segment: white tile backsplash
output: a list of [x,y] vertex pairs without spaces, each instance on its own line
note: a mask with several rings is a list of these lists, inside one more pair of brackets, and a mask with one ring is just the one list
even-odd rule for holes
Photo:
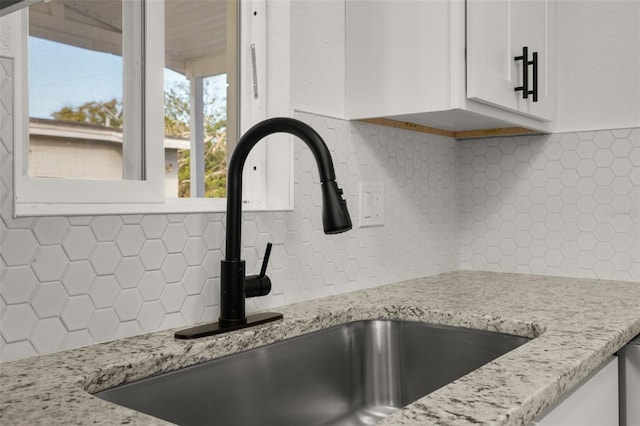
[[458,212],[460,220],[460,267],[466,269],[529,273],[592,278],[640,281],[640,128],[589,132],[458,141]]
[[[313,157],[301,143],[295,144],[295,207],[293,212],[244,213],[243,252],[249,274],[258,271],[267,241],[274,243],[269,269],[274,288],[269,296],[248,300],[247,309],[253,311],[460,268],[632,280],[639,281],[640,129],[464,141],[301,113],[297,115],[321,134],[332,151],[339,185],[344,188],[353,223],[357,226],[359,182],[381,182],[385,188],[385,227],[357,229],[338,235],[323,235],[320,188]],[[220,264],[224,243],[224,214],[150,215],[12,218],[12,119],[0,121],[0,217],[0,362],[218,318]],[[13,105],[2,105],[10,116]]]
[[[2,228],[0,290],[0,360],[5,361],[167,328],[214,320],[218,317],[220,263],[224,244],[224,214],[154,215],[12,218],[11,173],[2,173]],[[456,147],[453,139],[304,114],[298,115],[323,136],[332,150],[338,183],[343,187],[353,221],[357,225],[359,181],[382,182],[385,186],[387,223],[381,228],[356,228],[342,235],[325,235],[322,231],[320,186],[313,157],[303,143],[295,143],[295,207],[293,212],[244,213],[242,254],[250,274],[258,271],[267,241],[275,243],[268,272],[273,282],[272,295],[247,301],[247,310],[253,311],[410,278],[458,269],[456,202]],[[1,145],[7,147],[0,160],[3,169],[12,167],[12,141],[3,130]],[[4,105],[10,113],[13,105]]]

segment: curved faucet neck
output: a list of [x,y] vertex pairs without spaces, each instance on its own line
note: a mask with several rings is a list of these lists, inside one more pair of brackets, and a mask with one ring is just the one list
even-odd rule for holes
[[225,260],[230,261],[240,261],[241,249],[242,177],[245,162],[252,148],[265,137],[274,133],[287,133],[297,136],[309,147],[316,161],[321,182],[334,181],[335,177],[332,159],[326,145],[316,131],[306,124],[294,119],[281,117],[266,120],[257,124],[247,131],[239,140],[230,159],[227,180],[226,245]]

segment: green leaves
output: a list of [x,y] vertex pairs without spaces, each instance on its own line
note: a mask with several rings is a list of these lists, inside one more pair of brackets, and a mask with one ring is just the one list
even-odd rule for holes
[[[204,90],[204,127],[205,197],[226,198],[227,153],[226,146],[226,102],[216,99],[209,83],[205,79]],[[190,134],[190,117],[189,88],[186,83],[175,83],[172,87],[165,91],[165,135],[174,137],[189,138]],[[178,174],[179,186],[178,197],[190,197],[190,151],[180,150],[178,154],[178,161],[179,167]]]

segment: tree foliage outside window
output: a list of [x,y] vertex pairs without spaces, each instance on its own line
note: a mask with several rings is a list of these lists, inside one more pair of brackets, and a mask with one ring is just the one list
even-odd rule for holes
[[[226,144],[226,117],[225,100],[217,99],[209,81],[205,80],[204,87],[204,109],[205,197],[217,198],[226,196],[227,155]],[[52,117],[57,120],[69,121],[115,128],[122,128],[122,100],[112,99],[108,101],[91,101],[76,107],[66,106],[52,113]],[[189,139],[190,135],[190,113],[189,90],[188,84],[184,82],[175,82],[169,87],[165,89],[165,114],[164,118],[165,136],[174,138]],[[190,150],[178,150],[178,197],[190,197]]]
[[[216,99],[211,81],[204,79],[204,126],[205,198],[226,198],[227,153],[226,146],[226,102]],[[189,89],[186,82],[174,82],[165,92],[165,135],[175,137],[188,138],[190,133],[190,114]],[[178,156],[179,169],[178,174],[179,186],[178,193],[179,197],[190,197],[190,165],[191,157],[189,151],[179,149]]]
[[122,100],[112,99],[105,102],[97,102],[95,101],[87,102],[77,107],[72,107],[66,106],[57,111],[52,113],[52,117],[56,120],[77,122],[115,128],[122,128]]

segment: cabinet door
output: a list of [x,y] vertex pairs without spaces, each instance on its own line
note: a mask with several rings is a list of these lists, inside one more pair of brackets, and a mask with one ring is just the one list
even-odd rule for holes
[[[555,4],[553,0],[467,0],[467,98],[551,122],[555,117],[555,39]],[[515,62],[514,57],[521,56],[524,45],[528,48],[528,56],[531,61],[533,52],[537,52],[538,102],[534,102],[530,94],[528,99],[523,99],[522,92],[514,91],[515,87],[522,85],[524,61]],[[533,66],[529,66],[529,88],[533,86]]]
[[452,43],[449,36],[452,17],[450,0],[397,0],[389,1],[347,0],[346,5],[346,100],[347,118],[354,119],[391,116],[444,110],[450,107],[451,68],[448,59],[452,54]]
[[553,407],[549,409],[533,422],[532,425],[543,426],[618,426],[618,357],[613,357],[603,365],[584,382],[579,385]]

